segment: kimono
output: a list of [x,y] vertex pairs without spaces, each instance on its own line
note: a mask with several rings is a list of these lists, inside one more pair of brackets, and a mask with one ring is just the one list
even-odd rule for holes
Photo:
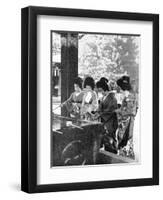
[[122,155],[127,156],[131,158],[134,158],[133,145],[133,133],[134,121],[137,111],[137,109],[138,107],[136,94],[132,93],[129,93],[128,97],[125,97],[122,103],[122,105],[119,112],[117,113],[118,119],[118,124],[117,135],[119,154]]
[[92,90],[88,90],[90,91],[85,91],[84,93],[83,100],[81,106],[81,115],[82,119],[90,121],[93,121],[94,120],[93,116],[93,112],[95,112],[97,110],[98,106],[98,101],[96,92]]
[[108,95],[101,100],[98,111],[100,116],[101,122],[103,123],[106,130],[106,133],[103,138],[103,142],[105,150],[110,151],[114,153],[116,153],[116,139],[115,134],[118,126],[117,117],[115,110],[117,109],[117,101],[115,97],[115,93],[113,92],[109,92]]
[[71,117],[75,117],[80,118],[80,111],[81,105],[83,98],[84,93],[83,92],[77,93],[78,92],[73,92],[69,98],[70,99],[65,100],[67,101],[63,103],[64,107],[65,105],[68,112],[69,112]]

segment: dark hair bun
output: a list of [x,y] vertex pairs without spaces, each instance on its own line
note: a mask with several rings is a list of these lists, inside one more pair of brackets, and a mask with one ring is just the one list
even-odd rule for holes
[[121,78],[117,80],[117,84],[121,89],[125,91],[126,90],[130,91],[131,90],[130,77],[128,76],[122,76]]
[[82,85],[83,81],[80,77],[76,77],[74,80],[74,84],[77,84],[82,90]]
[[84,83],[84,87],[85,89],[87,85],[91,87],[92,89],[93,90],[94,90],[95,84],[95,83],[93,78],[88,76],[88,77],[85,78]]
[[104,77],[102,77],[96,84],[97,89],[98,88],[101,88],[105,91],[109,91],[109,88],[107,82],[108,84],[108,79],[107,79]]
[[108,84],[106,83],[108,83],[108,79],[104,77],[103,76],[100,80],[100,82]]

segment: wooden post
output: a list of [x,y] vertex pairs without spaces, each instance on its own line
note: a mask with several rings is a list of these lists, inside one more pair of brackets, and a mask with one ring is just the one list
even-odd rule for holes
[[[61,102],[63,102],[69,98],[71,94],[74,90],[74,82],[73,84],[74,78],[76,78],[78,75],[78,35],[77,33],[65,32],[63,33],[62,31],[61,36]],[[61,110],[61,115],[67,116],[68,114],[64,107]]]

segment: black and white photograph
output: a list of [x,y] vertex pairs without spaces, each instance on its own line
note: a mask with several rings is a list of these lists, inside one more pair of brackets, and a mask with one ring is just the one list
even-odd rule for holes
[[33,6],[22,9],[22,136],[22,190],[29,192],[42,192],[108,188],[153,185],[158,185],[159,165],[159,141],[158,134],[159,122],[158,91],[159,87],[158,54],[158,30],[159,16],[153,14],[118,12],[91,10],[38,7]]
[[98,165],[116,165],[141,163],[140,144],[141,143],[140,136],[141,132],[139,123],[141,114],[139,104],[139,98],[140,92],[139,83],[141,50],[141,35],[137,34],[130,34],[112,33],[67,31],[51,30],[50,34],[51,68],[51,156],[51,167],[71,166]]

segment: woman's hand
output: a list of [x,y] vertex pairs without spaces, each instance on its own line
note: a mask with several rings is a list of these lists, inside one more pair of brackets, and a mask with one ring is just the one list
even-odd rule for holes
[[94,119],[97,119],[101,116],[100,115],[97,111],[94,115]]

